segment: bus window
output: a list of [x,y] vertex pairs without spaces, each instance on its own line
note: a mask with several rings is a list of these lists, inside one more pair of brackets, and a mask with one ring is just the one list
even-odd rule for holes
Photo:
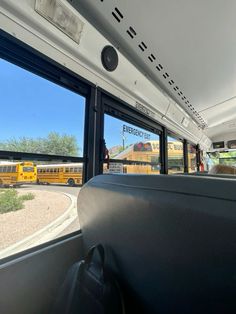
[[168,136],[168,173],[183,173],[184,171],[184,157],[183,142],[173,137]]
[[160,174],[160,149],[159,134],[155,134],[151,132],[139,127],[108,115],[105,115],[104,130],[104,136],[109,155],[109,166],[104,162],[103,173],[129,173],[152,174]]
[[236,150],[230,150],[232,151],[228,151],[224,152],[225,151],[219,152],[211,152],[207,154],[208,158],[207,159],[207,170],[211,170],[212,166],[220,164],[221,165],[225,165],[229,166],[236,167]]
[[[10,63],[1,59],[0,66],[1,104],[5,104],[1,107],[0,140],[0,151],[4,151],[4,157],[0,155],[0,259],[32,247],[79,230],[80,226],[77,215],[76,199],[83,183],[84,164],[85,160],[83,151],[84,143],[85,98],[67,89],[57,85]],[[75,166],[78,171],[74,172]]]
[[197,170],[197,155],[196,146],[188,143],[188,171],[189,173],[194,172],[198,171]]

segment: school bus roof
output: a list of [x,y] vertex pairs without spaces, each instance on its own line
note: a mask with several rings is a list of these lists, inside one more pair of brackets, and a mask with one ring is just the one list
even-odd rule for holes
[[0,166],[9,165],[17,165],[22,164],[29,165],[33,165],[33,162],[26,161],[28,162],[20,161],[16,162],[6,161],[0,161]]
[[83,163],[65,163],[63,164],[49,164],[37,165],[37,168],[53,168],[58,167],[56,168],[63,167],[82,167],[83,165]]

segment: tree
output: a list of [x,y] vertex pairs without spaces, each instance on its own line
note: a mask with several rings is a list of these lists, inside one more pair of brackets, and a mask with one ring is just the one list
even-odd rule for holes
[[48,154],[60,155],[69,156],[78,156],[79,148],[75,136],[71,135],[67,135],[65,134],[61,135],[56,132],[50,132],[46,138],[38,138],[22,137],[18,139],[14,138],[9,139],[4,142],[0,142],[0,150],[12,151],[21,152],[35,153]]

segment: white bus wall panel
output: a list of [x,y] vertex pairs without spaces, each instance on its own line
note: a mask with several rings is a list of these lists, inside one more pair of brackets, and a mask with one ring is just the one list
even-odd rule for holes
[[167,111],[165,115],[171,120],[177,124],[179,125],[183,125],[180,123],[184,120],[183,119],[187,117],[184,113],[183,110],[181,110],[175,102],[170,102],[170,104]]
[[207,136],[203,134],[199,142],[200,148],[201,149],[205,151],[209,151],[212,145],[212,142]]
[[[183,130],[184,129],[185,134],[185,138],[196,143],[198,143],[200,139],[202,136],[202,131],[183,110],[183,109],[178,106],[175,102],[171,102],[165,115],[171,121],[178,126],[178,128]],[[183,126],[183,121],[184,119],[189,120],[187,128]]]
[[[13,1],[15,0],[1,0],[0,15],[0,28],[42,53],[96,85],[102,88],[130,105],[135,107],[138,102],[150,109],[154,114],[153,118],[175,132],[175,128],[171,127],[172,123],[168,123],[168,119],[172,121],[177,125],[179,135],[196,142],[202,137],[198,133],[204,134],[202,131],[192,132],[192,119],[164,93],[162,89],[153,84],[154,83],[139,71],[118,51],[119,61],[117,69],[113,72],[107,72],[103,67],[100,59],[102,48],[110,43],[76,11],[65,1],[65,5],[72,9],[78,15],[79,19],[85,23],[79,45],[69,37],[37,13],[34,9],[35,1],[31,0]],[[183,127],[181,121],[186,116],[190,122],[187,128]],[[166,115],[167,119],[162,119]]]

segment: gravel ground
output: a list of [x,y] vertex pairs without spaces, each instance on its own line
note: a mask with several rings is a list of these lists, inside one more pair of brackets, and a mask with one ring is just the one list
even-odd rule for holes
[[55,192],[42,191],[32,190],[23,191],[18,189],[19,195],[26,194],[30,192],[34,194],[35,198],[32,200],[26,201],[24,202],[25,208],[14,212],[4,213],[6,214],[0,214],[0,250],[5,248],[21,240],[39,230],[56,219],[58,217],[65,212],[70,205],[71,201],[68,197],[62,194]]

